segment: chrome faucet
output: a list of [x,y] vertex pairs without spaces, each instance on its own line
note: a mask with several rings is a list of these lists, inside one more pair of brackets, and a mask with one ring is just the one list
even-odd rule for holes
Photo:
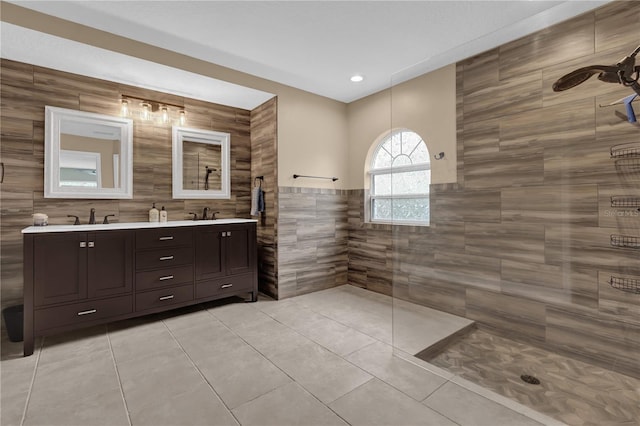
[[89,225],[90,224],[95,224],[95,208],[91,208],[90,211]]
[[208,218],[207,219],[207,214],[209,210],[209,208],[208,207],[204,207],[203,213],[202,220],[207,220]]

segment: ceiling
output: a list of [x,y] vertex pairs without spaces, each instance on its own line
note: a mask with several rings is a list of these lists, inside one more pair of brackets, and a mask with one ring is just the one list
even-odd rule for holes
[[[505,43],[602,5],[609,1],[400,1],[66,1],[12,1],[20,6],[146,43],[344,102],[350,102],[409,79]],[[352,83],[349,78],[354,74],[364,75],[364,82]],[[53,55],[65,52],[49,52]]]

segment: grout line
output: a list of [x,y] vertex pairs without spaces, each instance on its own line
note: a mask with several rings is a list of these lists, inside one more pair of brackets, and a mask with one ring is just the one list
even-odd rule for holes
[[[241,425],[240,421],[238,419],[231,409],[215,389],[213,385],[206,377],[176,337],[163,318],[161,321],[170,334],[174,340],[178,345],[185,355],[191,364],[216,396],[228,411],[237,423]],[[207,311],[206,307],[204,310]]]
[[[261,397],[291,383],[294,383],[299,386],[313,398],[332,412],[350,426],[350,423],[338,413],[321,400],[285,371],[277,365],[258,349],[253,346],[245,339],[228,326],[207,309],[205,309],[208,313],[225,327],[262,356],[266,360],[273,365],[284,374],[292,380],[292,382],[282,385],[263,394],[256,397],[251,400],[239,405],[239,407],[245,404]],[[275,322],[279,323],[313,343],[322,347],[322,346],[287,325],[280,322],[274,318],[271,317]],[[372,378],[366,381],[366,383],[375,378],[372,374]],[[270,317],[266,312],[259,311],[262,313]],[[370,374],[362,369],[361,370],[368,374]],[[336,399],[336,400],[344,396],[343,395]],[[357,387],[363,386],[361,385]]]
[[112,346],[109,334],[109,326],[107,323],[106,330],[106,335],[108,342],[111,356],[112,360],[119,386],[120,393],[122,398],[129,425],[132,426],[132,424],[128,407],[124,393],[121,380],[118,369],[117,363],[115,358],[115,354],[113,352]]
[[33,387],[35,380],[37,369],[38,368],[41,354],[44,344],[44,336],[40,342],[36,359],[29,388],[22,415],[20,422],[20,425],[23,426],[25,421],[29,403],[33,389]]

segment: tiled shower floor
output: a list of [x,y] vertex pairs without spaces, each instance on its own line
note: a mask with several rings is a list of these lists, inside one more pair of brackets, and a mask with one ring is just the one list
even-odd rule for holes
[[[571,425],[592,425],[596,426],[615,425],[640,426],[640,380],[544,350],[497,336],[482,330],[475,330],[450,345],[442,352],[427,361],[457,375]],[[520,378],[523,373],[534,376],[540,380],[540,385],[525,384]]]
[[[393,346],[397,337],[399,347],[411,350],[465,326],[469,321],[414,305],[392,302],[391,298],[349,285],[280,301],[263,298],[257,303],[215,303],[45,338],[40,341],[33,356],[20,358],[21,345],[2,341],[1,381],[1,425],[155,425],[364,425],[452,425],[523,426],[559,423],[550,418],[418,359]],[[416,324],[403,333],[392,331],[392,317],[397,325]]]

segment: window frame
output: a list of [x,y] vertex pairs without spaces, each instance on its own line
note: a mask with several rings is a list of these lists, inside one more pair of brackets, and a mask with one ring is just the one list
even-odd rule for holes
[[[368,221],[372,223],[379,224],[407,225],[420,226],[429,226],[431,221],[431,212],[429,208],[429,218],[427,221],[394,219],[376,219],[374,216],[374,206],[375,200],[383,200],[387,199],[391,200],[410,199],[419,199],[428,198],[430,207],[430,188],[426,188],[426,192],[407,194],[391,195],[375,195],[375,177],[382,175],[390,175],[393,180],[393,174],[405,172],[418,171],[428,171],[431,178],[431,162],[416,164],[378,168],[373,168],[373,165],[379,152],[387,141],[399,133],[414,133],[420,135],[408,129],[401,129],[389,133],[382,138],[376,143],[374,152],[368,164],[369,168],[368,172],[369,184],[368,198],[367,202],[368,210]],[[428,148],[425,141],[420,137],[422,143],[430,156]],[[393,156],[392,163],[395,158]]]

